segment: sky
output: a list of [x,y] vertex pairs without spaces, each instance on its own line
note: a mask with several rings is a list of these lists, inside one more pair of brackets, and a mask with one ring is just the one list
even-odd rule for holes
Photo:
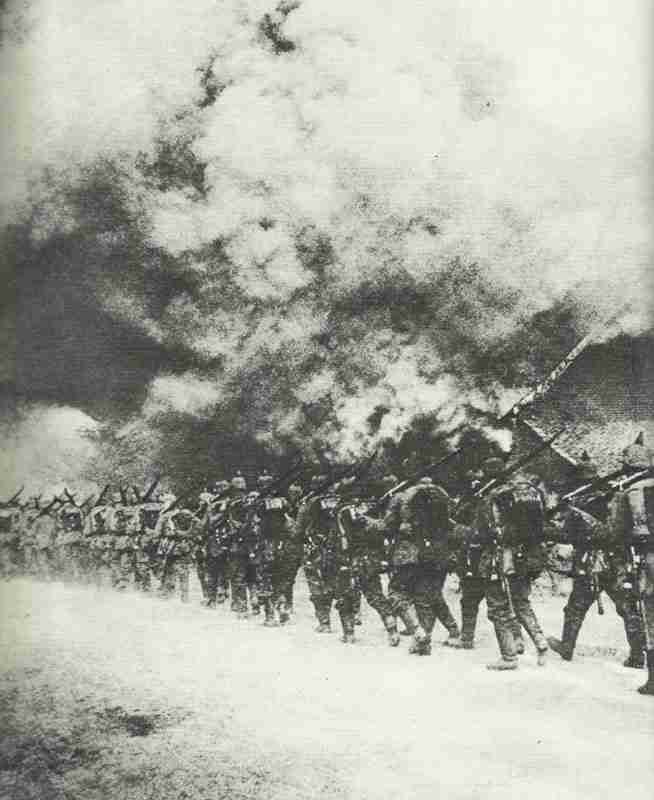
[[[209,426],[221,442],[236,434],[278,452],[292,440],[327,440],[335,455],[357,454],[381,436],[398,437],[418,414],[432,412],[444,430],[456,428],[472,407],[486,413],[506,403],[601,320],[617,313],[619,321],[603,336],[643,336],[652,326],[651,11],[649,2],[507,3],[311,0],[276,4],[257,0],[172,4],[159,0],[37,0],[6,4],[0,58],[0,101],[8,111],[0,151],[0,214],[9,294],[3,313],[3,408],[9,426],[31,425],[45,409],[67,409],[103,423],[190,432]],[[384,411],[376,431],[368,420],[380,407]]]

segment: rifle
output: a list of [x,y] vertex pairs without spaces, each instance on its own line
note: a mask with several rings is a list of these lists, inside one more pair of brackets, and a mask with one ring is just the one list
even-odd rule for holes
[[311,491],[307,498],[311,495],[317,496],[323,493],[327,489],[353,475],[355,475],[355,481],[369,470],[377,455],[378,450],[376,450],[362,463],[356,462],[345,469],[337,478],[329,477],[315,489]]
[[608,485],[609,489],[603,495],[607,497],[617,491],[624,490],[644,478],[654,474],[654,468],[650,467],[636,472],[631,471],[624,466],[612,472],[578,488],[562,497],[553,509],[548,511],[548,518],[552,517],[572,501],[591,495]]
[[38,515],[37,518],[44,516],[49,513],[49,511],[58,503],[62,503],[61,499],[57,496],[55,496],[52,501],[43,508]]
[[654,643],[651,637],[648,626],[647,613],[644,600],[644,593],[641,587],[640,573],[643,567],[643,560],[641,554],[637,552],[634,545],[629,545],[628,550],[628,568],[627,575],[623,583],[623,589],[635,596],[637,608],[640,615],[645,638],[646,650],[649,651],[654,649]]
[[539,447],[527,454],[512,465],[503,470],[499,475],[492,479],[475,492],[470,495],[465,495],[460,498],[459,505],[464,499],[477,498],[481,498],[498,485],[501,485],[506,479],[539,456],[543,451],[547,450],[558,437],[566,430],[563,428],[543,442]]
[[110,486],[109,484],[106,484],[102,490],[100,494],[96,500],[93,505],[93,509],[94,508],[101,505],[108,490],[109,490]]
[[428,467],[418,473],[414,474],[411,478],[405,479],[387,491],[375,501],[374,506],[380,505],[387,499],[392,497],[396,494],[409,486],[417,483],[423,478],[428,476],[438,468],[452,460],[463,451],[463,448],[458,448],[436,461],[431,463]]
[[628,308],[629,304],[625,304],[619,311],[608,320],[600,324],[587,335],[562,359],[543,381],[538,384],[517,402],[500,418],[500,422],[505,422],[510,418],[516,419],[523,408],[542,398],[568,369],[580,355],[591,343],[598,333],[601,333],[612,325],[622,314]]
[[0,506],[1,505],[5,507],[11,506],[14,502],[15,503],[18,498],[23,492],[25,487],[24,488],[24,484],[9,500],[0,502]]

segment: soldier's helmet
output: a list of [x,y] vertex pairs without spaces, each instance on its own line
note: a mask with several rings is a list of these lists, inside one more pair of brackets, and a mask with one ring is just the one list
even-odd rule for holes
[[266,490],[272,485],[273,481],[273,476],[269,474],[265,469],[262,474],[258,476],[257,481],[257,485],[260,490]]
[[598,471],[597,467],[591,458],[587,450],[584,450],[574,471],[575,477],[581,481],[593,481],[598,475]]
[[424,476],[419,480],[418,485],[421,486],[434,486],[434,484],[433,479],[429,476]]
[[654,451],[644,443],[644,436],[641,432],[635,442],[627,447],[622,452],[622,461],[624,466],[640,470],[648,469],[654,465]]
[[164,508],[174,503],[177,498],[175,494],[171,492],[164,492],[160,494],[160,502],[163,504]]
[[238,472],[231,480],[231,486],[235,489],[245,492],[247,489],[247,485],[244,477]]
[[289,486],[288,490],[288,494],[291,499],[295,500],[299,498],[302,494],[302,487],[299,485],[294,483]]
[[311,490],[317,490],[320,486],[324,484],[327,479],[323,473],[318,475],[313,475],[310,482]]

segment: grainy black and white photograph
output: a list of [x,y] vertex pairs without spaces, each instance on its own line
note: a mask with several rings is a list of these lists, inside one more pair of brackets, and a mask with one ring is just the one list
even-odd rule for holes
[[0,4],[0,236],[2,259],[0,382],[0,798],[23,800],[645,800],[654,792],[654,260],[652,7],[648,0],[552,2],[537,0],[357,0],[8,0]]

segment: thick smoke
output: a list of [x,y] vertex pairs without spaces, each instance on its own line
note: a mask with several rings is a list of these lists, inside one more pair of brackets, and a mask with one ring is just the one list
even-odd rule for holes
[[167,453],[189,451],[184,467],[202,473],[215,460],[281,455],[297,448],[317,458],[341,458],[366,452],[380,440],[396,439],[427,414],[434,430],[456,441],[465,422],[497,413],[599,321],[622,311],[606,337],[643,334],[651,325],[651,255],[647,3],[632,0],[615,9],[588,1],[571,9],[534,2],[497,4],[487,10],[470,3],[325,2],[203,1],[177,6],[157,0],[144,4],[41,0],[11,7],[5,16],[2,99],[13,120],[2,157],[7,250],[13,258],[14,315],[5,322],[17,358],[6,387],[23,402],[75,403],[117,430],[133,424],[150,431]]

